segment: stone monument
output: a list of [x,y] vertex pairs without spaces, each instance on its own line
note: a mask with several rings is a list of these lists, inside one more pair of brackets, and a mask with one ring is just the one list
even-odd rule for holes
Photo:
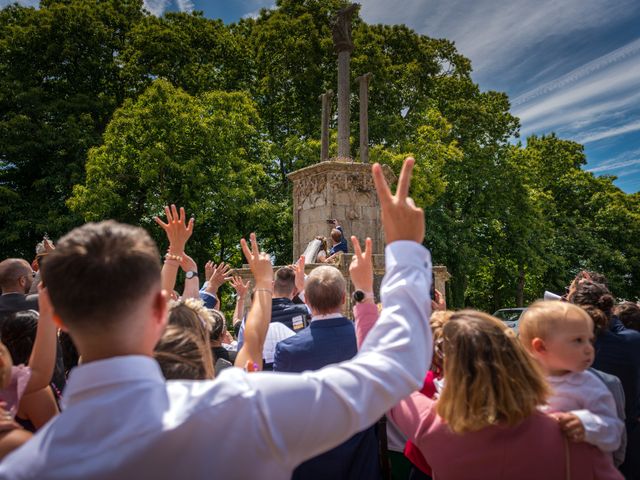
[[[310,242],[320,235],[329,237],[332,226],[326,220],[337,219],[343,227],[347,240],[352,235],[358,237],[362,245],[368,236],[373,242],[374,289],[377,298],[385,268],[384,255],[384,238],[381,221],[381,212],[373,181],[368,155],[368,87],[373,74],[367,73],[358,77],[360,105],[360,163],[354,163],[350,155],[349,135],[350,131],[350,55],[353,50],[351,35],[351,18],[359,9],[359,4],[352,4],[338,12],[332,26],[334,47],[338,55],[338,158],[329,159],[329,123],[333,91],[329,90],[320,96],[322,103],[321,130],[321,149],[320,162],[293,172],[288,175],[293,184],[293,261],[297,260]],[[450,278],[445,266],[434,266],[436,288],[445,295],[445,282]],[[352,254],[339,255],[337,265],[348,281]],[[351,317],[351,282],[347,281],[348,295],[344,313]],[[383,171],[390,185],[395,183],[396,177],[388,166],[383,166]],[[246,279],[251,277],[250,271],[246,268],[235,271]],[[320,264],[307,263],[307,273]],[[353,249],[349,241],[349,250]]]

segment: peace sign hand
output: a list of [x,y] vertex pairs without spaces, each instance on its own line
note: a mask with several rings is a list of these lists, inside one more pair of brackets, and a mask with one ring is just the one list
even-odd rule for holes
[[365,292],[373,292],[373,275],[372,252],[372,242],[371,238],[367,238],[365,242],[365,249],[364,253],[362,252],[359,241],[356,236],[351,236],[351,240],[353,245],[354,253],[349,269],[350,278],[356,290],[361,290]]
[[422,243],[425,231],[424,211],[414,205],[413,200],[408,196],[412,171],[415,161],[412,157],[407,157],[404,161],[395,195],[392,194],[384,177],[381,166],[377,163],[372,166],[373,179],[382,210],[382,221],[385,234],[385,240],[387,244],[400,240],[408,240]]
[[255,285],[256,289],[261,288],[272,289],[273,273],[273,268],[271,262],[270,255],[259,251],[255,233],[250,233],[251,250],[243,237],[241,240],[241,246],[255,280]]

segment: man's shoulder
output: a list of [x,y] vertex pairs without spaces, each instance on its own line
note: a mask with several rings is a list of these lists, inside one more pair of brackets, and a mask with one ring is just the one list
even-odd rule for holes
[[5,313],[11,313],[23,310],[38,310],[38,294],[34,294],[28,295],[16,293],[12,293],[10,294],[0,295],[0,312]]
[[278,342],[277,347],[282,350],[287,350],[294,349],[299,346],[313,342],[313,339],[311,335],[310,327],[306,327],[293,335],[285,339]]

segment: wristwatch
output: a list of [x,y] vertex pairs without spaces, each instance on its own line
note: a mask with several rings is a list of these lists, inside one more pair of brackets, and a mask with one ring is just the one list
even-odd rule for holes
[[187,271],[185,275],[186,279],[191,279],[195,277],[198,277],[198,272],[196,271]]
[[355,303],[360,303],[369,298],[374,300],[374,297],[373,292],[365,292],[361,290],[355,290],[352,295],[352,298]]

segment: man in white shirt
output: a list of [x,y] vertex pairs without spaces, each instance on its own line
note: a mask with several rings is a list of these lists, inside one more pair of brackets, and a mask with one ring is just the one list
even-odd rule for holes
[[[167,293],[161,290],[157,247],[144,230],[111,222],[85,225],[62,238],[44,266],[43,273],[59,323],[69,330],[84,363],[72,372],[64,395],[63,412],[0,464],[0,479],[173,479],[178,478],[289,479],[296,465],[343,442],[356,432],[373,424],[384,412],[421,385],[425,366],[431,362],[431,336],[428,323],[430,304],[428,296],[431,268],[429,252],[420,244],[424,237],[424,213],[407,198],[413,159],[406,160],[394,196],[390,192],[378,164],[372,167],[381,205],[387,246],[386,253],[387,271],[381,292],[385,308],[355,359],[317,371],[299,374],[249,373],[237,368],[228,368],[215,381],[164,381],[151,353],[166,324]],[[272,270],[254,259],[248,259],[255,277],[257,294],[251,311],[259,312],[263,338],[270,318],[270,293]],[[255,318],[248,318],[247,329],[253,328]]]

